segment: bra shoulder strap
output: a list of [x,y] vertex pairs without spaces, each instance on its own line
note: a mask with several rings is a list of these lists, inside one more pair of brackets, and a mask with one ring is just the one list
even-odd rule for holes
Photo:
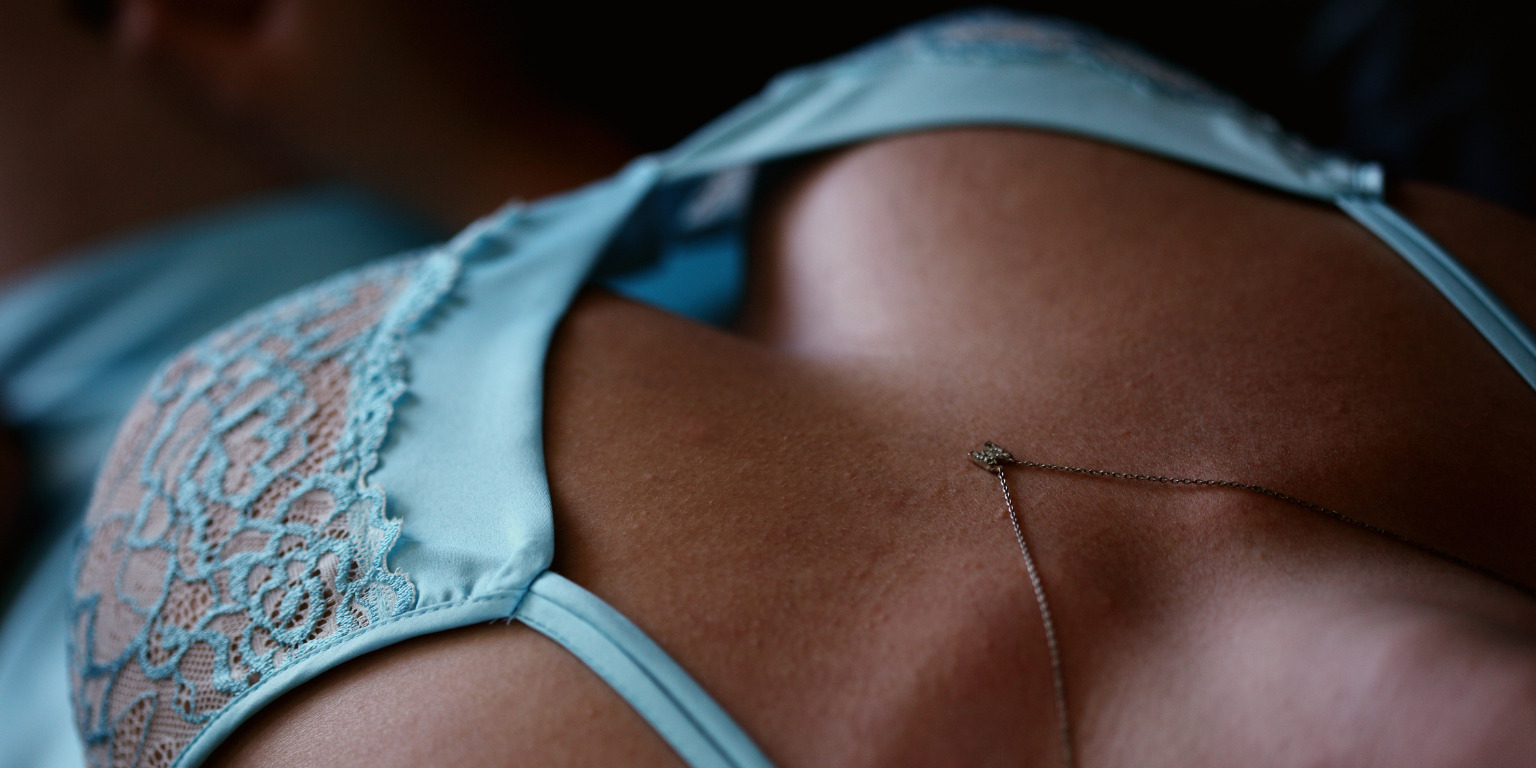
[[1393,249],[1439,291],[1489,342],[1532,388],[1536,390],[1536,336],[1493,292],[1436,242],[1379,198],[1343,196],[1335,200],[1339,207]]
[[512,616],[563,646],[601,677],[648,722],[691,768],[772,768],[772,764],[723,709],[677,663],[622,614],[586,590],[552,571],[543,573],[533,584]]

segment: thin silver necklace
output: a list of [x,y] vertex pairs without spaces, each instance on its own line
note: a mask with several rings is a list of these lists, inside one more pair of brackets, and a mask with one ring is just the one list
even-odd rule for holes
[[1304,508],[1346,524],[1367,530],[1490,577],[1531,596],[1536,596],[1531,589],[1503,575],[1380,527],[1354,518],[1337,511],[1262,486],[1234,481],[1139,474],[1045,463],[1016,459],[1008,450],[990,441],[968,454],[974,463],[997,478],[1041,617],[1052,673],[1056,711],[1063,764],[1069,768],[1075,767],[1074,745],[1068,710],[1065,684],[1058,639],[1041,576],[1025,536],[1012,498],[1004,468],[1008,466],[1097,477],[1175,485],[1236,489],[1268,497]]

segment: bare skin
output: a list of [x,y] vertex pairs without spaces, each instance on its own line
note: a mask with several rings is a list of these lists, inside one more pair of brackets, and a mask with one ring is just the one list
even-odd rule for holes
[[[547,373],[546,442],[558,534],[557,569],[630,616],[689,670],[781,766],[1005,766],[1059,764],[1043,632],[995,481],[968,463],[964,452],[990,438],[1033,460],[1259,483],[1358,516],[1536,587],[1535,540],[1536,396],[1450,306],[1385,247],[1335,211],[1087,140],[1021,131],[971,129],[882,140],[812,163],[760,209],[747,313],[731,333],[705,328],[596,292],[581,298],[561,327]],[[1178,489],[1019,471],[1010,477],[1056,613],[1080,765],[1493,766],[1529,764],[1536,713],[1536,603],[1515,589],[1386,539],[1277,502],[1230,491]],[[526,629],[497,624],[412,640],[331,671],[256,716],[217,756],[217,765],[678,765],[676,758],[621,700],[557,646]],[[1496,288],[1526,322],[1536,319],[1536,224],[1447,192],[1407,186],[1397,203]]]
[[231,0],[219,3],[190,3],[171,0],[120,0],[112,33],[114,47],[203,112],[242,130],[297,167],[343,177],[392,196],[454,230],[490,213],[511,197],[538,198],[609,175],[633,154],[620,139],[598,122],[561,105],[509,72],[507,82],[487,83],[477,67],[491,63],[473,55],[471,35],[447,26],[443,4],[403,0]]

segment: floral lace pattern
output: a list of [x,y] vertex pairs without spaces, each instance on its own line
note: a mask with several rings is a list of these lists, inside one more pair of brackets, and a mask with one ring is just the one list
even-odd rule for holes
[[159,373],[122,428],[97,486],[78,553],[71,633],[70,660],[77,722],[92,766],[170,767],[219,711],[285,666],[411,608],[416,598],[411,582],[384,562],[400,526],[385,515],[383,492],[367,485],[396,400],[405,390],[401,341],[447,294],[457,275],[458,259],[440,253],[403,259],[341,276],[246,317],[182,354]]
[[964,11],[905,29],[852,55],[854,61],[914,60],[919,59],[995,63],[1064,60],[1097,69],[1137,89],[1149,90],[1160,96],[1188,101],[1233,104],[1232,98],[1202,80],[1127,43],[1111,39],[1086,26],[1056,18],[1027,16],[1000,10]]

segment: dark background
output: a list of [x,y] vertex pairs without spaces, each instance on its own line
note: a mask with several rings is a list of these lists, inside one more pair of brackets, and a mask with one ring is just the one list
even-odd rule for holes
[[[1381,162],[1391,174],[1454,186],[1535,216],[1531,110],[1525,104],[1536,89],[1529,29],[1517,23],[1516,4],[1476,0],[1181,0],[1156,4],[1088,1],[992,5],[1072,18],[1129,41],[1202,76],[1271,115],[1316,145]],[[644,4],[596,9],[580,3],[547,3],[485,12],[517,15],[501,29],[526,31],[513,42],[544,82],[623,127],[645,150],[666,146],[757,90],[779,70],[836,54],[919,19],[975,4],[942,2],[832,3],[720,4],[710,11],[670,9]]]

